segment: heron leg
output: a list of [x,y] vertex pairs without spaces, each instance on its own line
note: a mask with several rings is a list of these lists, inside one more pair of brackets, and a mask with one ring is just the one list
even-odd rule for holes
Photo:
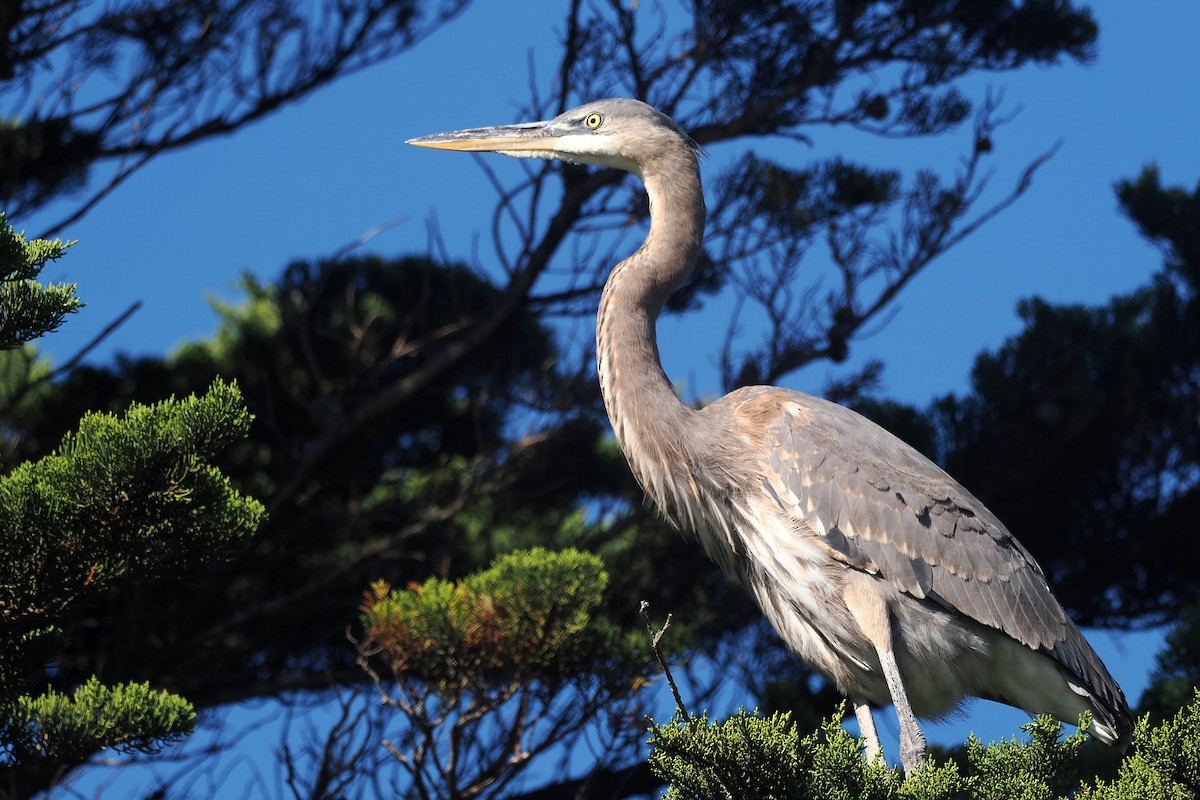
[[873,762],[881,755],[882,749],[870,706],[866,703],[857,699],[852,699],[855,715],[859,725],[860,735],[864,743],[865,756],[868,762]]
[[911,774],[925,764],[926,741],[918,726],[902,680],[893,647],[891,616],[886,602],[871,577],[864,574],[850,574],[844,586],[844,596],[847,607],[868,639],[876,650],[888,689],[896,711],[900,727],[900,758],[906,774]]
[[926,740],[919,728],[901,679],[894,653],[891,648],[877,648],[884,674],[896,711],[900,727],[900,758],[906,774],[910,775],[916,770],[924,766],[926,757]]

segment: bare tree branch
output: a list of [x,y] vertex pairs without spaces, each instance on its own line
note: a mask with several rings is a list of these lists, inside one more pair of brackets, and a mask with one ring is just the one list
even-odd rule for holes
[[[270,114],[325,85],[406,51],[465,9],[469,0],[370,0],[361,4],[324,0],[304,10],[283,0],[240,0],[236,2],[156,0],[148,3],[120,0],[102,5],[80,1],[67,3],[17,3],[7,28],[23,34],[17,42],[0,45],[0,86],[12,101],[5,115],[22,121],[13,130],[14,142],[28,141],[27,150],[6,151],[10,162],[0,172],[0,203],[21,216],[82,182],[92,164],[112,164],[110,175],[72,211],[50,227],[48,236],[79,219],[154,157],[210,138],[227,135]],[[48,154],[55,163],[37,163]]]

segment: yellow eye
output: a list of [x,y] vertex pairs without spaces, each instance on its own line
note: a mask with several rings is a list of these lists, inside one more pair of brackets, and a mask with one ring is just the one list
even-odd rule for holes
[[588,115],[587,116],[584,121],[586,126],[592,130],[599,128],[603,121],[602,116],[598,113],[593,112]]

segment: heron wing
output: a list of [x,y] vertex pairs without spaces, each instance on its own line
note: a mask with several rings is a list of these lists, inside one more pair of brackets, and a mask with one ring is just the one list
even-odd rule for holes
[[[876,574],[912,597],[931,600],[1002,632],[1032,648],[1052,653],[1071,638],[1075,628],[1049,588],[1042,570],[1030,554],[985,506],[939,467],[889,432],[844,407],[799,393],[780,393],[785,412],[770,426],[762,470],[764,485],[786,512],[800,519],[828,547],[830,555],[851,567]],[[1067,658],[1077,675],[1089,674],[1076,656]]]
[[809,532],[835,561],[877,575],[911,597],[934,602],[1052,657],[1079,682],[1076,690],[1093,697],[1098,721],[1108,726],[1114,740],[1126,741],[1133,726],[1122,691],[1051,592],[1043,572],[1032,556],[986,507],[938,466],[884,429],[844,407],[805,394],[757,386],[728,396],[743,432],[756,432],[742,437],[760,459],[758,475],[764,490],[794,522],[793,530]]

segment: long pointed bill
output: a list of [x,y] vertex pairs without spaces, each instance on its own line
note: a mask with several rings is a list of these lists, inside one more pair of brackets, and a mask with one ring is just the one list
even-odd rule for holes
[[494,152],[520,157],[553,158],[557,156],[556,137],[548,122],[539,122],[461,130],[430,135],[407,140],[405,144],[436,149],[476,152]]

